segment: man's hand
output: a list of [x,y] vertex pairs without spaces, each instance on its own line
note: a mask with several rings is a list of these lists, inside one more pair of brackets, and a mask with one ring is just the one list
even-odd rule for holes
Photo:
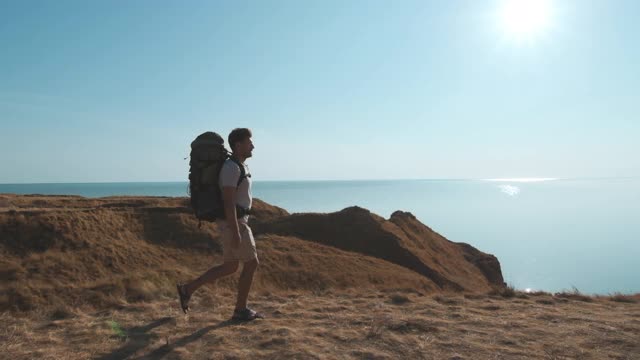
[[235,200],[236,194],[236,187],[228,187],[224,186],[223,189],[223,198],[225,213],[225,218],[227,225],[231,227],[232,237],[231,245],[233,249],[237,249],[239,246],[241,238],[239,225],[237,221],[236,204]]
[[240,243],[241,237],[239,232],[234,232],[232,242],[231,241],[232,248],[236,249],[238,248]]

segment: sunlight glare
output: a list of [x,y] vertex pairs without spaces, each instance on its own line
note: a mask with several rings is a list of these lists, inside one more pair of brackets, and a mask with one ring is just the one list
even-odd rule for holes
[[483,179],[484,181],[497,182],[534,182],[551,181],[558,180],[558,178],[494,178],[490,179]]
[[525,41],[531,41],[546,31],[550,24],[554,12],[553,5],[551,0],[503,0],[498,14],[500,26],[504,35],[514,41],[520,42]]
[[499,186],[498,186],[502,192],[512,197],[518,195],[520,192],[520,188],[516,186],[510,185],[501,185]]

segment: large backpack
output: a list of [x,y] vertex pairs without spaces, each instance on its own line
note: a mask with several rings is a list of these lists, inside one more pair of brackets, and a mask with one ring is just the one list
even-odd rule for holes
[[[219,185],[219,173],[225,161],[230,158],[230,152],[225,149],[223,137],[214,132],[206,132],[196,137],[191,144],[189,179],[189,192],[192,208],[197,219],[201,221],[213,221],[225,218],[222,194]],[[237,185],[239,185],[246,176],[244,166],[240,166],[241,174]]]

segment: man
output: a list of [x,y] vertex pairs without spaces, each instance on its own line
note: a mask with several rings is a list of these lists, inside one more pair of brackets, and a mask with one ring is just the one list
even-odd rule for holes
[[232,152],[230,159],[226,160],[220,172],[219,179],[223,199],[225,218],[217,221],[223,247],[223,264],[210,269],[198,278],[185,284],[178,284],[177,287],[182,309],[185,313],[189,310],[188,303],[191,296],[198,288],[207,283],[214,283],[217,279],[236,273],[240,262],[244,263],[238,286],[238,292],[236,304],[233,316],[233,320],[253,320],[264,316],[247,307],[248,296],[258,261],[254,237],[248,223],[248,213],[252,206],[251,183],[249,169],[244,163],[252,154],[254,147],[251,139],[252,133],[248,128],[236,128],[228,135],[228,142]]

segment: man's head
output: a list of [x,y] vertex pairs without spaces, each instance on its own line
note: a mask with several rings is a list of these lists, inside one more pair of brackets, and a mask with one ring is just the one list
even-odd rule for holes
[[246,128],[237,128],[232,130],[228,137],[228,142],[231,149],[234,154],[238,157],[244,158],[248,158],[252,156],[252,151],[254,148],[251,138],[252,136],[250,129]]

